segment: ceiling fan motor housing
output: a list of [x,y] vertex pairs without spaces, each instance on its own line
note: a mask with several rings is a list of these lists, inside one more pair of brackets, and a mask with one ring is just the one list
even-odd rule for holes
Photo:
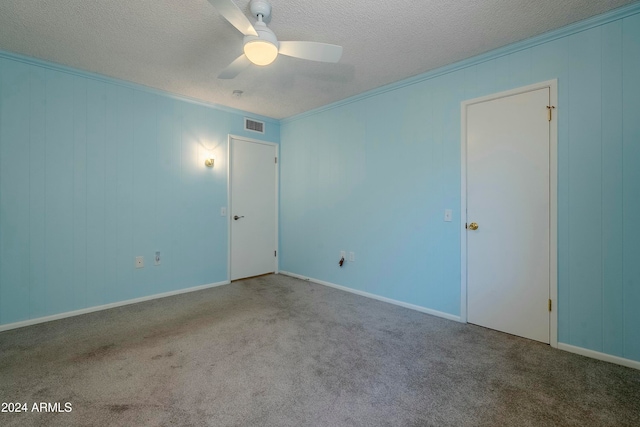
[[279,47],[277,38],[274,32],[271,30],[262,22],[256,22],[253,27],[258,34],[258,36],[248,35],[244,37],[243,45],[245,45],[248,43],[259,39],[270,43],[274,45],[278,48]]

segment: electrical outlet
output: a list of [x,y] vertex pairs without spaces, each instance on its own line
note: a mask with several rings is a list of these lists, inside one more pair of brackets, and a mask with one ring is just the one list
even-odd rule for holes
[[154,265],[158,266],[159,265],[161,264],[161,255],[160,251],[156,251],[155,254],[154,261]]
[[142,256],[136,256],[135,259],[135,268],[143,268],[144,266],[144,257]]
[[354,252],[349,252],[349,260],[350,262],[354,262],[355,260],[355,256]]

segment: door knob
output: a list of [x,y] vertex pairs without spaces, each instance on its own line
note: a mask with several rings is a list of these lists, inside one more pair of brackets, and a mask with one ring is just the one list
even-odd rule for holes
[[473,222],[471,223],[470,223],[468,228],[472,230],[477,230],[479,226],[478,225],[477,223]]
[[237,220],[241,218],[244,218],[244,216],[240,216],[236,215],[232,218],[235,220]]

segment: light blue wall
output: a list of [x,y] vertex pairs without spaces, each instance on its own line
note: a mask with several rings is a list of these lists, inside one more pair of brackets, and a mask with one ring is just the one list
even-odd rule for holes
[[[256,134],[243,131],[243,113],[189,102],[138,86],[2,54],[0,58],[0,325],[170,291],[227,280],[227,231],[225,218],[220,216],[220,208],[227,205],[227,137],[228,133],[256,138]],[[259,117],[267,122],[267,133],[263,139],[279,142],[279,122]],[[145,257],[145,268],[134,270],[134,258],[137,254]],[[204,167],[204,159],[210,153],[216,160],[214,170]],[[153,266],[153,255],[157,249],[162,253],[162,266]]]
[[[625,19],[610,18],[606,24],[591,25],[569,35],[545,38],[546,42],[520,44],[491,55],[442,70],[281,122],[281,270],[288,271],[455,315],[460,314],[460,103],[464,100],[551,79],[559,79],[559,99],[557,111],[559,123],[558,176],[559,342],[640,361],[640,228],[637,223],[640,216],[640,13],[638,5],[628,8]],[[338,269],[339,250],[355,251],[356,261]],[[445,208],[454,209],[453,223],[442,222]]]

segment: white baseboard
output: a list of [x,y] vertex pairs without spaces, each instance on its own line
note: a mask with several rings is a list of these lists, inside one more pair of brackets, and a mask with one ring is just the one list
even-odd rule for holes
[[285,275],[307,281],[341,290],[369,298],[396,305],[413,310],[450,320],[461,322],[460,316],[456,316],[451,314],[412,304],[384,297],[363,291],[358,290],[324,281],[311,278],[290,272],[280,271],[280,274]]
[[56,314],[2,325],[0,325],[0,332],[32,325],[65,318],[123,306],[151,300],[163,298],[180,294],[192,292],[215,287],[225,285],[231,283],[228,281],[224,281],[215,283],[197,286],[189,288],[166,292],[113,303],[97,306]]
[[640,370],[640,361],[636,361],[608,354],[571,345],[563,343],[558,343],[558,349],[596,359],[632,368]]

